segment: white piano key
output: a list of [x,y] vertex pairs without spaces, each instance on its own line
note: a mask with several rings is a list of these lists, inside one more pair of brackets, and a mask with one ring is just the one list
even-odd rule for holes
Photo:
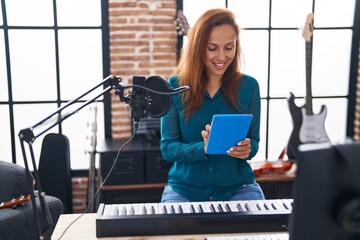
[[135,215],[146,215],[146,213],[144,213],[144,209],[145,207],[144,203],[137,203],[139,204],[135,204]]
[[255,200],[251,200],[250,202],[249,200],[249,204],[251,207],[252,211],[260,211],[258,204],[259,203]]
[[184,213],[192,213],[191,208],[191,203],[189,202],[185,202],[181,203],[178,203],[180,207],[181,205],[183,212]]
[[244,201],[237,201],[237,208],[238,208],[240,212],[245,212],[250,211],[246,208],[245,204],[247,203]]
[[282,211],[283,210],[287,210],[284,205],[284,202],[280,199],[276,199],[276,200],[278,203]]
[[209,208],[210,212],[219,212],[219,210],[217,206],[218,204],[215,202],[206,202],[205,205],[207,208],[208,210]]
[[248,211],[256,211],[257,209],[256,208],[251,201],[246,201],[244,204],[245,209]]
[[118,215],[118,204],[111,204],[110,214],[113,215]]
[[224,201],[224,203],[228,205],[232,213],[233,212],[239,212],[239,209],[237,207],[237,202],[235,201]]
[[269,211],[274,210],[275,210],[272,205],[270,200],[265,200],[264,204],[264,208]]
[[225,202],[221,201],[219,203],[218,201],[218,206],[219,212],[228,212],[228,210]]
[[151,213],[156,214],[160,214],[159,209],[159,204],[155,203],[151,203],[149,206],[150,210]]
[[132,209],[131,211],[132,207],[132,204],[125,204],[124,206],[126,210],[126,215],[132,215],[131,213]]
[[104,216],[108,216],[111,215],[111,205],[107,204],[108,205],[105,205],[103,214]]
[[132,215],[139,215],[138,205],[140,204],[136,203],[133,203],[131,204],[130,213]]
[[179,211],[179,207],[178,203],[173,203],[170,208],[171,212],[171,213],[175,214],[179,214],[180,212]]
[[273,201],[272,199],[272,205],[275,209],[276,210],[281,210],[284,208],[280,206],[278,202],[274,199]]
[[159,203],[158,207],[159,213],[160,214],[167,214],[167,209],[165,203]]
[[125,204],[118,204],[119,214],[119,215],[124,216],[126,215],[126,209]]
[[233,211],[230,205],[230,201],[223,201],[222,204],[223,202],[225,212],[233,212]]
[[205,207],[201,205],[205,205],[201,202],[193,202],[192,205],[192,209],[194,212],[195,213],[201,213],[205,212]]
[[144,215],[150,215],[155,214],[155,210],[152,211],[151,206],[152,205],[148,203],[144,203],[142,207],[142,211]]
[[260,211],[266,211],[267,210],[264,205],[265,201],[263,200],[256,200],[256,202],[257,206]]
[[177,212],[174,212],[174,210],[176,210],[174,206],[175,205],[178,203],[160,203],[159,209],[161,213],[166,214],[172,214]]
[[284,201],[283,199],[284,203],[286,206],[288,210],[292,211],[292,204],[293,200],[291,199],[284,199]]

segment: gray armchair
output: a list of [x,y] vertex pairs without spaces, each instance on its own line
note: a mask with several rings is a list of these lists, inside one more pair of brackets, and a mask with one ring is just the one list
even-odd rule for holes
[[[0,209],[0,238],[3,240],[32,240],[38,239],[36,232],[36,222],[33,213],[31,201],[24,204],[24,206],[19,206],[15,209],[11,208],[6,208]],[[9,201],[13,198],[19,198],[20,196],[29,194],[29,190],[27,186],[25,168],[22,167],[16,164],[0,161],[0,203]],[[57,198],[46,195],[45,198],[51,214],[53,222],[52,232],[59,218],[59,217],[63,212],[63,203]],[[36,200],[39,209],[40,205],[38,198]]]

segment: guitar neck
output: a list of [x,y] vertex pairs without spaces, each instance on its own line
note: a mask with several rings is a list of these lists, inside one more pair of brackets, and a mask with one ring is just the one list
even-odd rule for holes
[[311,115],[313,114],[312,97],[312,93],[311,89],[312,89],[311,83],[312,63],[312,42],[310,41],[305,41],[306,47],[306,95],[305,99],[306,103],[305,106],[305,110],[307,115]]

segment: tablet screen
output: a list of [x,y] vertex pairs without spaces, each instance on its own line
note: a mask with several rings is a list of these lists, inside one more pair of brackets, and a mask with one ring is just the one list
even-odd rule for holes
[[237,145],[238,142],[243,140],[246,138],[253,116],[252,114],[215,114],[212,120],[210,133],[206,150],[206,154],[227,154],[227,150],[231,147]]

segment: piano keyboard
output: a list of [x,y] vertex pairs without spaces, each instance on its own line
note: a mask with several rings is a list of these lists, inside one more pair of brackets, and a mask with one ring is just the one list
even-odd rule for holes
[[272,200],[228,201],[191,202],[175,203],[142,203],[120,204],[100,204],[97,214],[96,221],[96,231],[97,237],[133,236],[156,235],[194,234],[209,233],[228,233],[286,231],[288,230],[289,217],[292,210],[292,199],[274,199]]

